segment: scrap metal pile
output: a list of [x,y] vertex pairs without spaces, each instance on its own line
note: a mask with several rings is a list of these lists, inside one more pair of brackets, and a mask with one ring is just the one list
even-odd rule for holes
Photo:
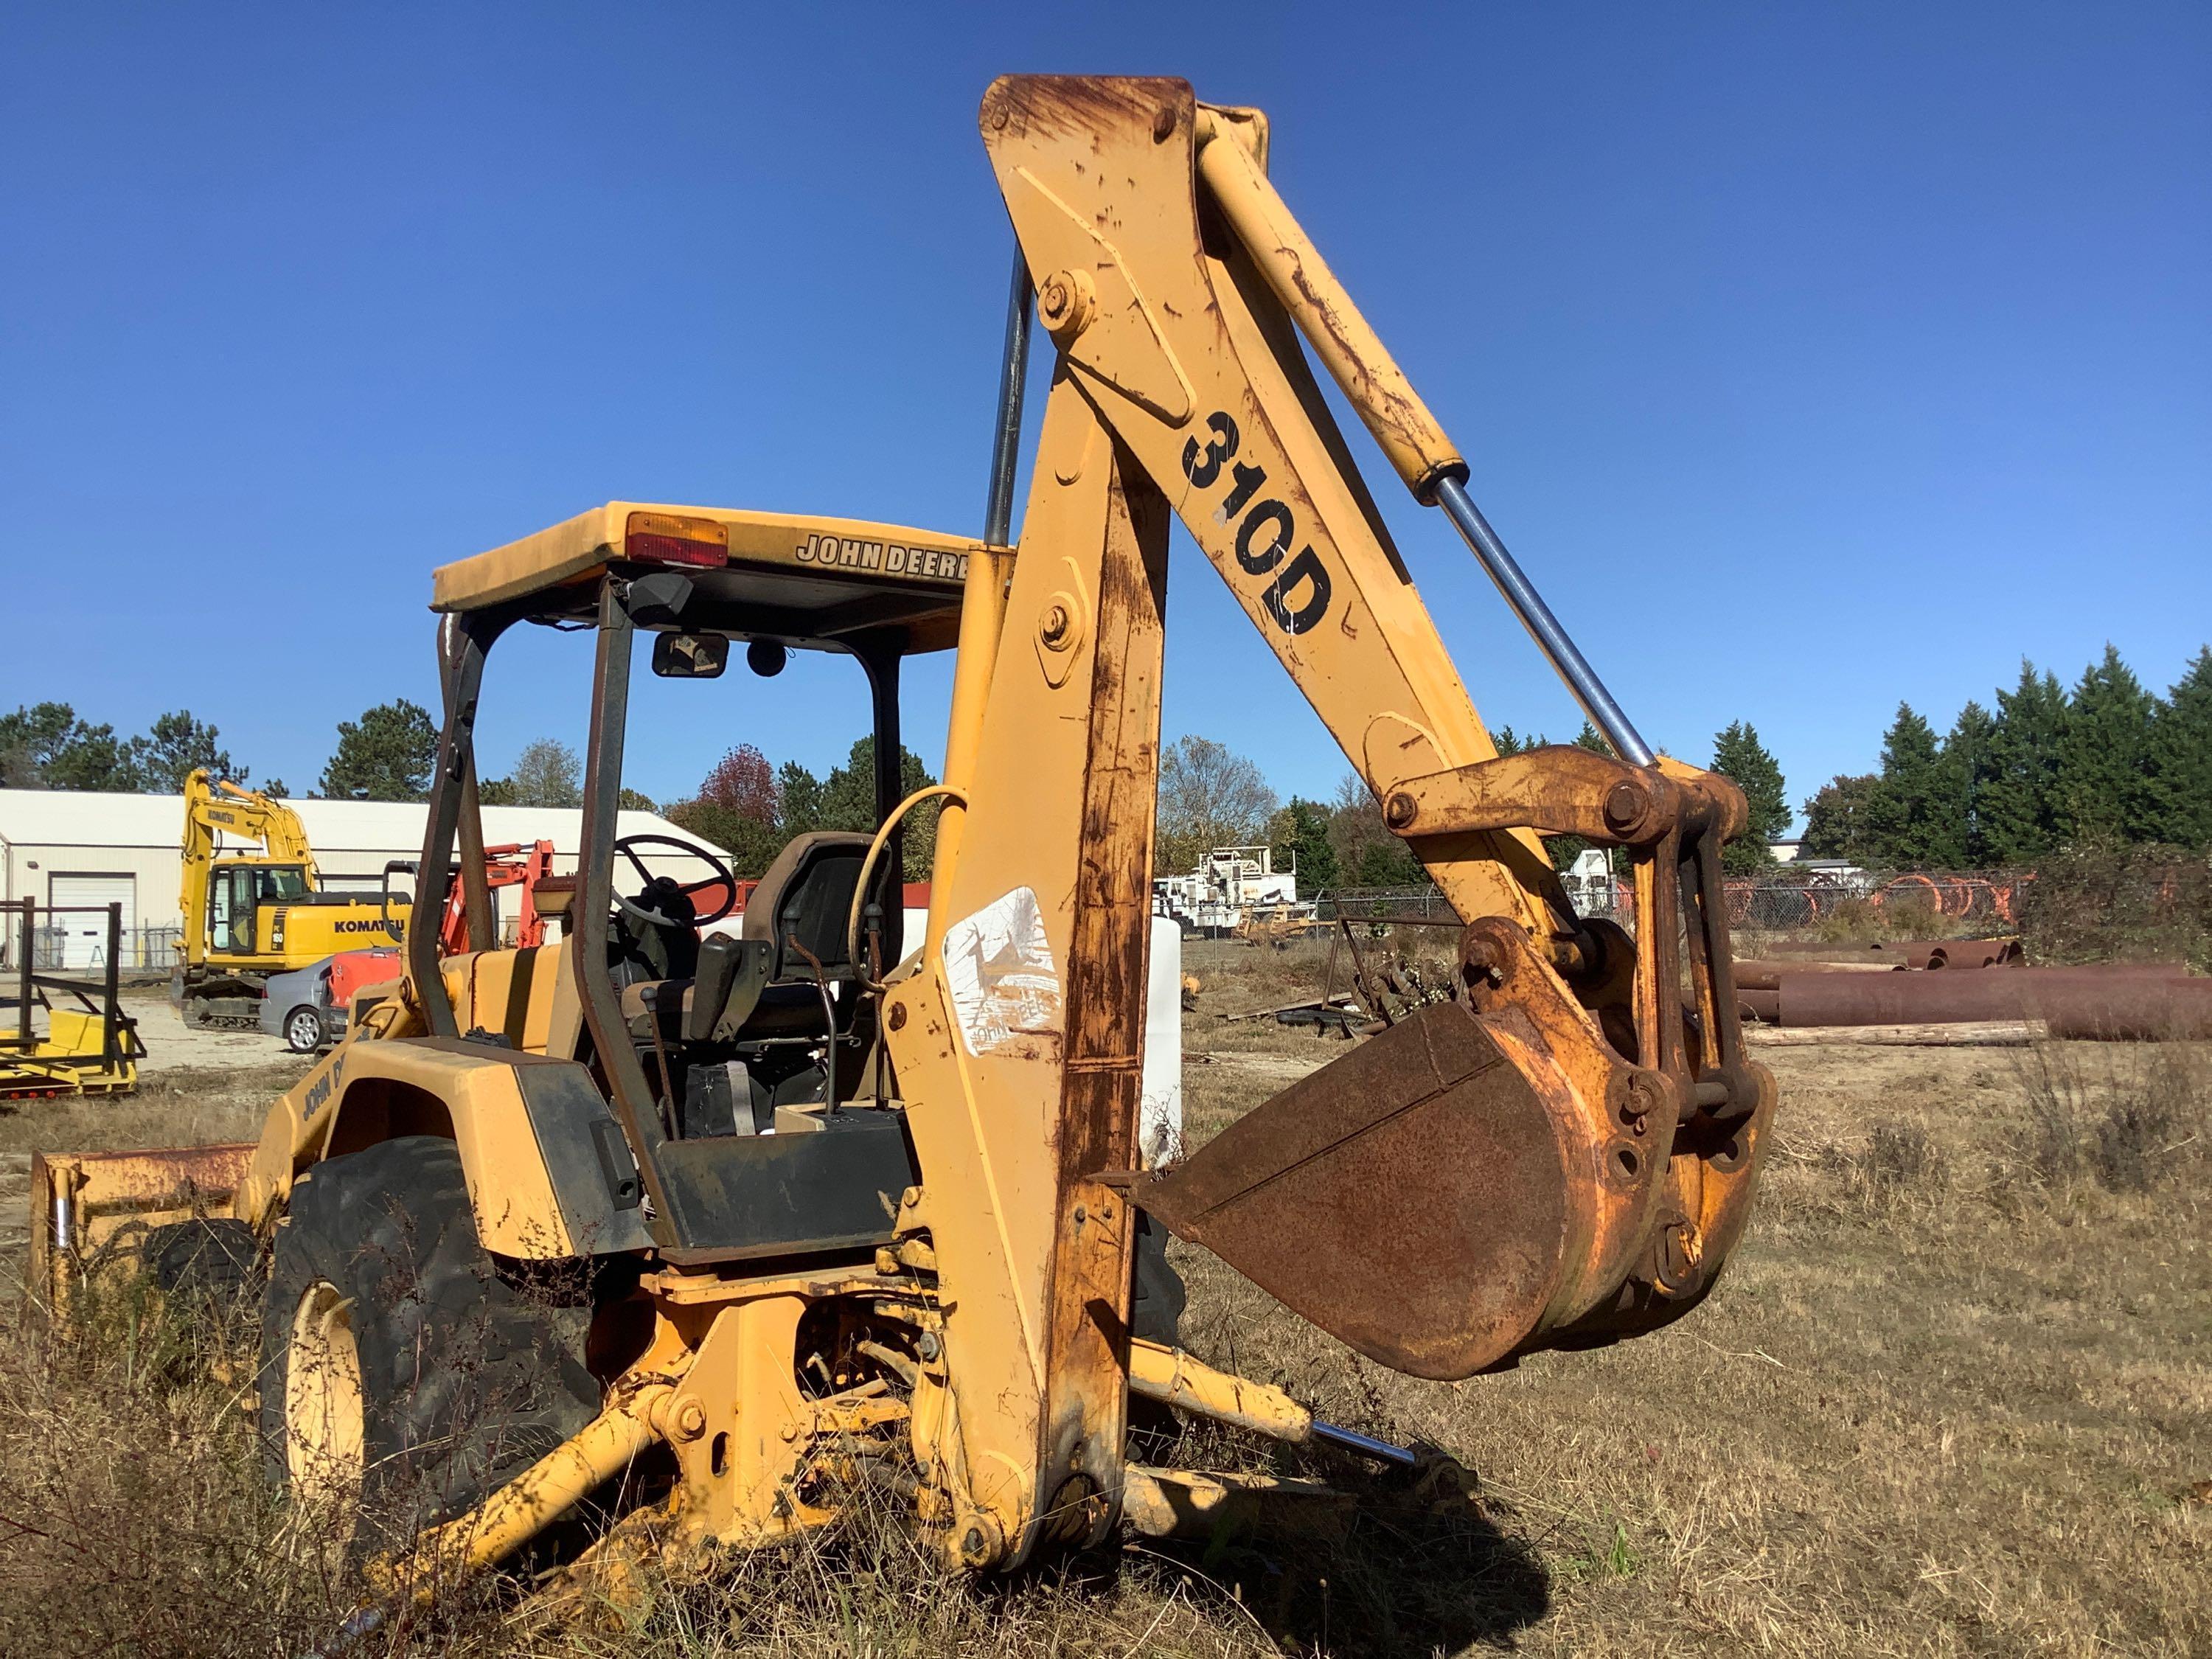
[[1786,1028],[1990,1024],[2022,1029],[2035,1021],[2050,1037],[2130,1041],[2212,1037],[2212,978],[2196,976],[2175,962],[2114,963],[2064,967],[2025,966],[2017,938],[1905,941],[1860,948],[1777,945],[1775,958],[1739,962],[1735,974],[1740,1016],[1746,1021]]

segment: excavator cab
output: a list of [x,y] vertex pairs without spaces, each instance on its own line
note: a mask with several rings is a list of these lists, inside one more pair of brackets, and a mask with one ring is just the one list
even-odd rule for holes
[[312,894],[304,866],[222,860],[209,872],[207,949],[212,957],[251,957],[256,955],[259,913],[263,907],[310,902]]

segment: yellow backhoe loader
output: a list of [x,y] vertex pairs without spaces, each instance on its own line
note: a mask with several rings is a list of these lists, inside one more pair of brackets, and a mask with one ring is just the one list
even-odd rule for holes
[[[184,924],[171,993],[188,1026],[254,1024],[263,988],[270,975],[310,965],[339,951],[398,941],[410,910],[406,904],[326,892],[322,889],[314,855],[298,814],[283,802],[194,769],[185,786],[180,902]],[[262,843],[258,854],[219,849],[221,834]]]
[[[1249,1484],[1132,1462],[1125,1431],[1133,1394],[1288,1440],[1330,1439],[1387,1462],[1412,1457],[1179,1352],[1159,1226],[1205,1247],[1360,1353],[1419,1377],[1466,1379],[1539,1350],[1599,1346],[1664,1325],[1707,1294],[1744,1226],[1775,1091],[1738,1042],[1718,854],[1746,812],[1727,781],[1651,754],[1468,500],[1468,469],[1270,186],[1261,113],[1200,104],[1180,80],[1014,77],[989,88],[981,128],[1019,242],[984,537],[843,520],[616,501],[434,573],[446,712],[421,866],[486,903],[466,840],[472,738],[489,653],[519,623],[589,629],[596,640],[580,872],[536,895],[567,919],[560,945],[439,957],[435,929],[409,930],[404,986],[274,1107],[256,1146],[41,1160],[34,1280],[58,1295],[129,1228],[181,1279],[199,1241],[267,1258],[260,1413],[276,1479],[347,1523],[395,1598],[512,1554],[592,1493],[596,1537],[577,1566],[761,1545],[820,1525],[867,1491],[967,1569],[1003,1571],[1130,1524],[1156,1533],[1206,1525]],[[1139,1167],[1139,1118],[1169,528],[1179,518],[1463,921],[1453,996],[1425,1005],[1162,1170]],[[797,648],[853,657],[872,689],[880,826],[874,835],[803,834],[781,851],[727,938],[616,823],[635,656],[643,635],[656,674],[711,681],[738,643],[763,675]],[[1559,746],[1498,757],[1328,410],[1302,339],[1413,494],[1456,526],[1620,757]],[[956,648],[944,783],[899,799],[899,673],[908,655]],[[1633,864],[1634,930],[1577,916],[1542,850],[1545,832],[1625,847]],[[1008,535],[1032,301],[1058,352],[1018,545]],[[941,802],[927,938],[901,938],[900,824],[921,799]]]

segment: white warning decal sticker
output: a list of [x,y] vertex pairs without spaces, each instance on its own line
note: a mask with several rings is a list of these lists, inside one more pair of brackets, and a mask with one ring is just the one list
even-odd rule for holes
[[1060,1036],[1063,1027],[1063,997],[1035,891],[1022,886],[947,927],[941,957],[963,1043],[971,1055],[984,1055],[1024,1037]]

